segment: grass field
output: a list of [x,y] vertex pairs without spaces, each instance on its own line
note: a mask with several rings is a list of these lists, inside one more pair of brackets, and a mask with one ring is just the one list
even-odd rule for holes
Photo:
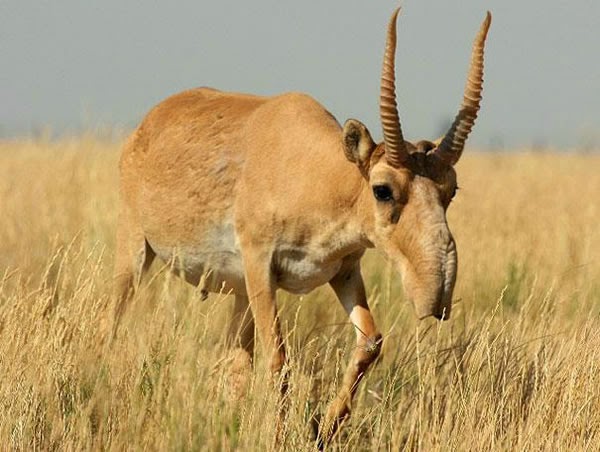
[[[517,152],[500,155],[467,152],[458,166],[460,190],[448,214],[459,252],[459,269],[452,320],[448,322],[416,321],[412,306],[404,301],[398,276],[375,252],[366,255],[364,269],[370,302],[385,340],[381,358],[369,373],[357,395],[352,416],[330,446],[334,450],[597,450],[600,440],[600,156]],[[0,142],[0,450],[269,450],[275,434],[276,397],[258,357],[255,373],[233,366],[236,356],[223,345],[232,299],[214,295],[204,302],[195,290],[163,271],[157,263],[124,319],[123,330],[111,348],[102,339],[103,326],[110,311],[111,276],[117,206],[117,162],[119,145],[88,137],[53,142]],[[278,294],[291,368],[288,415],[285,430],[284,450],[312,450],[309,419],[331,400],[355,337],[330,289],[324,288],[303,297]]]

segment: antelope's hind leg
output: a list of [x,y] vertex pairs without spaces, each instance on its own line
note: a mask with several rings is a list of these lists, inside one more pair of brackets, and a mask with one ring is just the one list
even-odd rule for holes
[[127,212],[122,210],[119,219],[117,234],[117,246],[115,256],[114,279],[114,292],[115,304],[110,335],[111,341],[115,337],[123,314],[129,301],[139,286],[142,277],[147,271],[154,259],[155,254],[145,239],[142,229],[133,222]]

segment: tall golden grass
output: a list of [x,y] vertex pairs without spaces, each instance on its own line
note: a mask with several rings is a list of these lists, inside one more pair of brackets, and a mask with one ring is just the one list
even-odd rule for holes
[[[0,422],[0,443],[2,450],[269,450],[274,443],[277,395],[265,373],[259,352],[255,372],[233,367],[236,356],[224,346],[231,299],[213,294],[208,300],[156,265],[126,314],[121,334],[110,347],[102,339],[103,324],[110,312],[111,274],[117,206],[117,174],[118,144],[106,143],[91,136],[55,142],[29,141],[0,143]],[[375,253],[367,254],[364,267],[370,302],[385,339],[382,356],[366,378],[357,395],[352,416],[328,448],[336,450],[597,450],[600,440],[600,155],[562,155],[524,152],[499,155],[467,152],[458,166],[460,190],[448,214],[459,249],[459,273],[452,319],[448,322],[416,321],[412,307],[403,300],[398,275]],[[325,287],[301,298],[281,293],[279,302],[290,360],[291,376],[283,450],[313,450],[310,420],[331,399],[354,340],[354,333],[330,290]]]

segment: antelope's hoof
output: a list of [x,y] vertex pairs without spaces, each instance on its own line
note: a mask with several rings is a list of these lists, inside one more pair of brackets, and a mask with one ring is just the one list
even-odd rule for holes
[[328,412],[324,420],[313,418],[313,429],[315,436],[318,450],[322,450],[328,444],[344,422],[350,415],[350,408],[347,404],[340,401],[340,403],[332,405],[328,410]]

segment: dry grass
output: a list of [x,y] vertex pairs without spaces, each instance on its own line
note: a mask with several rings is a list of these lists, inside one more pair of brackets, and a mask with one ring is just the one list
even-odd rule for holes
[[[352,417],[330,448],[345,450],[594,450],[600,443],[600,201],[600,156],[533,154],[489,155],[468,153],[459,165],[460,191],[450,211],[450,223],[458,242],[460,265],[453,320],[442,324],[415,321],[412,307],[403,302],[397,275],[374,254],[368,255],[364,271],[375,316],[385,337],[383,356],[360,388]],[[100,332],[109,307],[117,196],[116,169],[118,146],[85,137],[56,143],[26,142],[0,144],[0,442],[2,449],[33,450],[129,449],[168,450],[267,450],[273,444],[276,395],[260,365],[249,378],[245,399],[234,401],[231,387],[233,355],[225,349],[223,340],[231,300],[213,295],[204,303],[193,289],[155,269],[154,281],[147,283],[126,316],[123,332],[111,349],[103,344]],[[280,302],[290,356],[291,376],[285,450],[312,450],[309,419],[327,404],[353,342],[353,334],[331,292],[325,288],[302,298],[281,293]]]

